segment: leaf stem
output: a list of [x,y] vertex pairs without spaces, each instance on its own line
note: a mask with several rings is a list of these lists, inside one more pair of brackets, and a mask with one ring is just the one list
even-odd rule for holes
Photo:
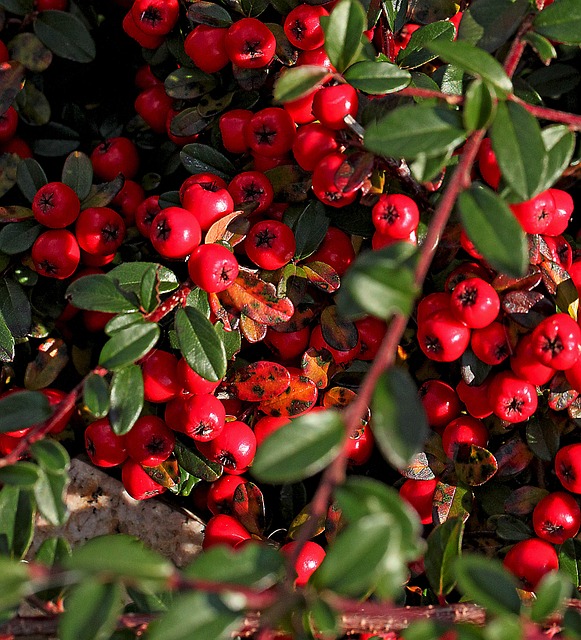
[[529,113],[538,118],[560,123],[568,125],[571,130],[581,130],[581,115],[571,113],[540,106],[532,105],[522,100],[515,96],[509,96],[509,99],[525,108]]

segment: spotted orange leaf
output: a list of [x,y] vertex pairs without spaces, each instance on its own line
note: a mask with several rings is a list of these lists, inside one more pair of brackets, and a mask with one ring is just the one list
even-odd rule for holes
[[238,398],[245,401],[262,402],[277,398],[287,390],[291,381],[291,375],[285,367],[277,363],[268,361],[258,361],[247,366],[237,369],[227,381],[234,389]]
[[289,369],[290,377],[290,384],[284,392],[276,397],[260,403],[259,409],[268,415],[276,417],[281,416],[295,417],[306,413],[315,405],[318,395],[318,390],[315,382],[303,374],[300,370],[294,369]]

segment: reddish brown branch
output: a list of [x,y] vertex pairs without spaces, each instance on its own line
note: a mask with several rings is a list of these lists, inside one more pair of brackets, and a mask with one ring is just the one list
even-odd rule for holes
[[174,309],[179,306],[185,306],[187,298],[191,290],[191,282],[186,282],[179,287],[173,294],[160,304],[151,312],[143,317],[145,320],[153,323],[157,323],[160,321]]
[[553,109],[529,104],[515,96],[509,96],[509,99],[521,105],[530,113],[537,118],[565,124],[572,130],[581,130],[581,115],[574,114]]
[[452,105],[458,105],[464,103],[464,98],[462,95],[454,94],[449,94],[436,90],[428,89],[417,87],[409,87],[409,86],[397,92],[397,97],[408,97],[431,98],[441,99]]
[[516,70],[524,52],[527,43],[523,40],[524,36],[530,29],[535,15],[530,13],[522,23],[512,43],[504,63],[504,68],[509,78],[512,78]]

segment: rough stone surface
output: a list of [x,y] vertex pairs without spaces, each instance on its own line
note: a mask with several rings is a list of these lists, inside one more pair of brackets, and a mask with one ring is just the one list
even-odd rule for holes
[[201,551],[204,523],[192,514],[184,513],[156,499],[136,501],[125,492],[121,483],[81,458],[76,458],[71,461],[70,476],[71,481],[65,499],[71,516],[63,527],[55,527],[46,522],[42,517],[38,517],[35,535],[30,555],[33,557],[36,550],[45,539],[61,535],[74,547],[100,535],[122,533],[137,536],[147,546],[172,560],[176,566],[181,567],[189,563]]

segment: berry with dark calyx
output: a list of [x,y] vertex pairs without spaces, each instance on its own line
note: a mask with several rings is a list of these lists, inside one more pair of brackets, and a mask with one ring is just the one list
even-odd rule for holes
[[177,22],[179,15],[179,4],[178,0],[135,0],[131,8],[131,12],[134,20],[140,30],[149,35],[158,36],[163,36],[169,33],[173,29]]
[[533,513],[533,525],[536,535],[540,538],[554,544],[561,544],[578,534],[581,523],[581,510],[577,501],[568,493],[561,491],[555,491],[542,498],[535,507]]
[[167,402],[177,395],[180,391],[177,374],[177,367],[178,361],[176,356],[172,353],[159,349],[152,349],[139,363],[141,368],[144,386],[144,399],[147,401],[157,403]]
[[218,545],[226,545],[235,548],[239,545],[251,540],[251,535],[248,531],[237,519],[230,515],[224,514],[216,514],[209,519],[204,530],[204,538],[202,542],[202,548],[205,550]]
[[556,236],[565,233],[569,224],[574,208],[574,201],[572,196],[566,191],[556,188],[551,188],[548,190],[554,202],[555,208],[551,221],[545,230],[543,235]]
[[511,423],[518,423],[526,420],[534,414],[538,405],[538,400],[535,386],[529,382],[519,378],[509,371],[502,371],[493,377],[488,390],[488,398],[494,413],[501,419]]
[[521,590],[534,591],[541,580],[548,572],[558,570],[559,566],[558,558],[554,547],[543,539],[531,538],[516,543],[505,556],[503,564],[510,572],[518,578]]
[[226,413],[223,403],[212,394],[200,394],[194,395],[179,396],[166,404],[165,420],[169,427],[185,434],[199,443],[205,443],[218,437],[224,429]]
[[338,84],[338,85],[323,87],[316,93],[313,102],[313,113],[315,117],[320,123],[329,128],[335,130],[340,130],[347,127],[345,120],[346,116],[350,116],[354,118],[357,114],[359,105],[357,90],[349,84]]
[[581,494],[581,443],[573,443],[560,448],[555,457],[555,472],[562,485],[566,490],[577,494]]
[[197,442],[198,450],[207,458],[223,465],[226,473],[240,475],[246,472],[251,465],[256,451],[256,438],[253,431],[246,423],[238,420],[226,423],[221,433],[215,438],[207,442]]
[[80,261],[80,249],[76,237],[69,231],[65,229],[51,229],[40,234],[32,246],[31,255],[35,270],[41,275],[58,279],[66,279],[76,271]]
[[529,334],[521,337],[516,347],[516,351],[510,359],[510,365],[512,370],[515,375],[537,386],[545,385],[556,373],[555,369],[540,362],[533,350],[532,334]]
[[274,220],[264,220],[253,225],[248,232],[244,244],[244,248],[249,259],[261,268],[269,270],[276,270],[290,262],[294,256],[296,248],[296,243],[293,231],[287,224]]
[[322,158],[318,163],[313,172],[312,181],[312,186],[313,192],[318,199],[325,204],[336,208],[340,208],[352,203],[356,199],[357,193],[357,189],[352,189],[345,191],[337,185],[337,175],[343,163],[347,161],[347,156],[339,151],[335,151]]
[[122,467],[121,476],[124,488],[128,495],[135,500],[143,500],[152,498],[165,492],[166,488],[152,479],[140,464],[130,458],[125,461]]
[[575,364],[581,355],[581,329],[576,321],[566,313],[557,313],[543,320],[533,331],[531,335],[531,350],[534,357],[543,365],[559,370],[569,369]]
[[275,37],[265,24],[255,17],[245,17],[231,25],[228,29],[225,39],[225,46],[228,56],[232,63],[239,67],[247,69],[254,69],[268,66],[274,57],[276,49],[276,42]]
[[161,212],[161,208],[159,205],[159,196],[153,195],[155,196],[150,196],[141,202],[135,210],[135,224],[141,235],[149,239],[153,221],[156,215]]
[[213,173],[209,172],[202,172],[191,175],[182,182],[179,189],[179,196],[180,202],[183,206],[186,192],[193,186],[196,185],[200,186],[206,191],[213,193],[215,193],[227,188],[227,184],[224,179]]
[[442,434],[442,443],[444,451],[451,460],[455,459],[456,453],[461,446],[466,445],[475,445],[481,447],[486,447],[489,436],[488,430],[481,421],[472,417],[463,415],[451,421],[445,428]]
[[115,211],[108,207],[91,207],[81,211],[76,221],[75,228],[75,234],[79,245],[82,250],[92,255],[103,256],[114,254],[121,245],[125,237],[126,227],[122,217]]
[[289,114],[283,108],[269,107],[256,112],[247,122],[244,129],[245,140],[249,149],[255,153],[270,157],[280,156],[291,149],[294,141],[295,133],[295,125]]
[[420,480],[408,478],[404,482],[399,489],[399,493],[402,499],[413,507],[417,513],[422,524],[427,525],[432,523],[433,518],[432,513],[433,497],[438,482],[437,478],[426,480]]
[[471,347],[475,355],[483,362],[492,366],[498,365],[510,356],[513,351],[508,333],[508,328],[500,322],[493,322],[487,326],[480,329],[473,329],[471,337]]
[[191,253],[200,243],[202,234],[200,224],[196,216],[184,207],[171,206],[162,210],[153,220],[150,236],[150,241],[154,248],[161,256],[171,259],[182,259]]
[[162,45],[165,39],[164,36],[158,35],[151,35],[146,33],[140,28],[135,20],[131,11],[128,11],[123,18],[122,25],[124,32],[141,46],[145,49],[156,49]]
[[464,352],[470,343],[470,330],[464,323],[460,321],[448,310],[440,310],[431,315],[418,325],[417,338],[421,349],[427,358],[440,362],[451,362],[458,359]]
[[450,307],[453,314],[457,319],[473,329],[479,329],[487,326],[495,320],[500,310],[500,300],[498,294],[490,284],[481,278],[468,278],[457,285],[451,294]]
[[235,280],[239,271],[239,266],[236,257],[225,246],[217,244],[204,244],[199,246],[193,251],[188,260],[188,272],[193,282],[204,291],[211,293],[219,292],[228,288]]
[[128,455],[123,438],[115,434],[108,418],[101,418],[88,425],[85,431],[84,438],[85,446],[87,453],[93,464],[102,467],[111,467],[116,466],[122,463],[127,459]]
[[202,71],[206,73],[216,73],[225,67],[230,61],[225,44],[227,29],[225,28],[199,24],[187,35],[184,45],[185,54],[189,56],[197,67]]
[[[302,547],[299,553],[294,566],[297,576],[295,580],[295,586],[300,587],[304,587],[307,583],[310,577],[323,561],[326,555],[325,551],[321,545],[312,541],[307,541]],[[298,543],[295,541],[287,543],[280,548],[280,552],[287,558],[291,557]]]
[[222,114],[219,119],[219,127],[223,146],[228,152],[238,154],[245,153],[248,149],[248,147],[244,133],[246,125],[253,116],[253,112],[247,109],[232,109]]
[[408,196],[401,194],[382,194],[377,202],[372,209],[372,221],[377,231],[381,234],[397,239],[404,239],[408,238],[411,232],[417,229],[420,219],[419,210],[414,200]]
[[95,175],[105,181],[112,181],[121,173],[126,179],[133,179],[137,174],[140,162],[137,148],[131,140],[125,137],[120,136],[107,139],[93,150],[90,157]]
[[183,190],[183,194],[181,197],[182,206],[196,216],[201,227],[202,231],[206,231],[217,221],[223,217],[233,212],[234,208],[234,202],[230,194],[225,185],[223,186],[215,181],[201,178],[198,182],[188,180],[189,186]]
[[129,432],[123,436],[126,450],[129,456],[137,463],[147,466],[157,466],[166,460],[173,451],[175,443],[175,436],[173,432],[161,418],[153,415],[146,415],[139,417]]
[[431,379],[425,381],[418,390],[420,399],[424,408],[429,425],[436,430],[440,432],[448,424],[460,415],[461,407],[460,400],[456,392],[449,384],[437,379]]
[[313,171],[321,159],[330,153],[337,150],[339,145],[336,139],[336,132],[320,123],[313,122],[298,126],[292,148],[293,154],[298,165],[306,171]]
[[515,216],[519,221],[524,231],[531,234],[544,234],[551,224],[556,209],[553,197],[549,190],[545,190],[531,199],[527,201],[510,205],[510,208]]
[[235,206],[256,205],[252,210],[253,213],[261,213],[267,210],[274,200],[274,191],[271,183],[267,176],[262,172],[258,171],[245,171],[238,174],[232,179],[227,188],[233,199]]
[[283,25],[284,31],[291,44],[295,47],[302,50],[313,50],[323,46],[325,38],[320,22],[320,17],[329,15],[328,11],[322,6],[315,6],[307,4],[300,4],[292,9],[286,17]]
[[359,334],[360,350],[357,356],[358,360],[372,361],[377,354],[387,330],[387,324],[381,319],[371,316],[366,316],[355,321],[355,325]]
[[78,196],[72,188],[61,182],[51,182],[42,186],[35,195],[31,206],[33,214],[36,220],[45,226],[53,229],[66,227],[73,223],[77,218],[80,212],[80,201]]
[[207,496],[207,506],[209,510],[213,515],[221,514],[231,514],[234,499],[234,495],[238,486],[248,483],[248,479],[239,476],[224,474],[212,483],[209,488]]

